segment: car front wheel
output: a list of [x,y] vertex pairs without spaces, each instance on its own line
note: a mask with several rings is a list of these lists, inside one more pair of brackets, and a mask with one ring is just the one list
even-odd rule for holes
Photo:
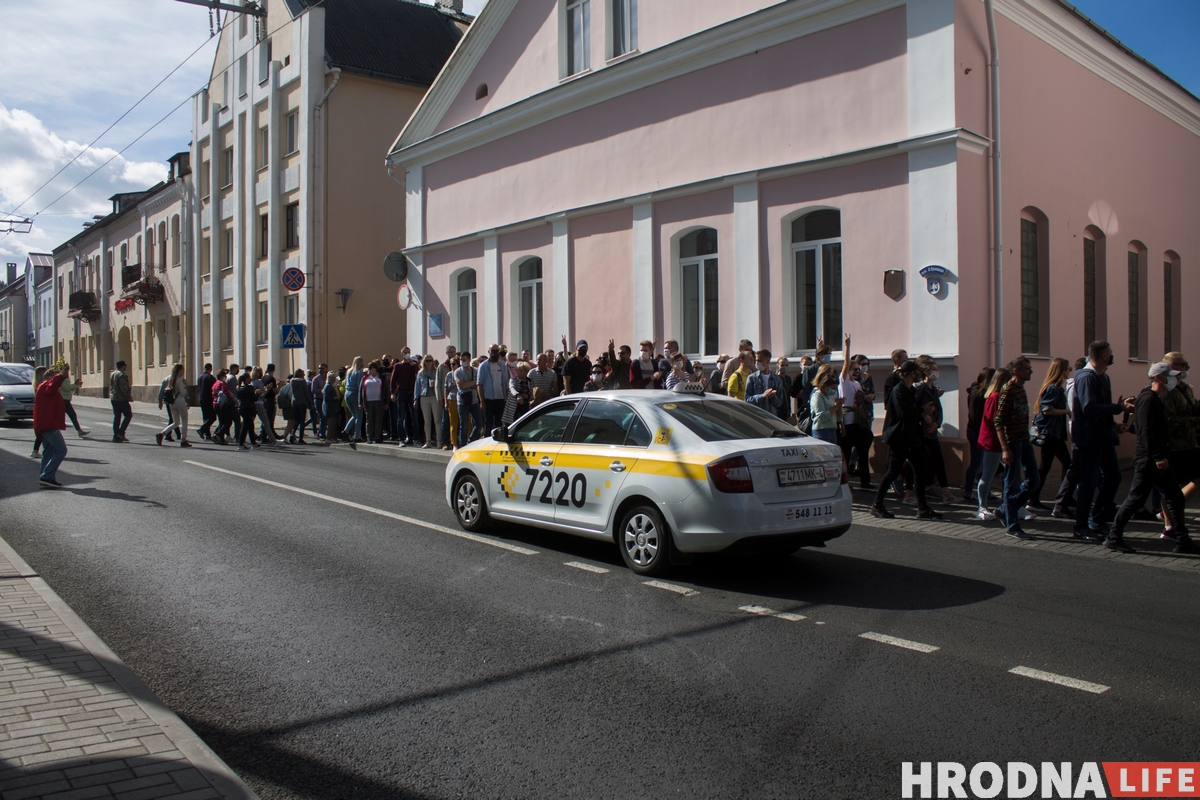
[[456,516],[461,527],[468,531],[478,532],[484,529],[489,523],[489,519],[481,486],[473,474],[467,473],[460,476],[456,481],[453,493],[454,509]]
[[663,573],[668,567],[670,562],[671,538],[661,514],[652,504],[639,504],[629,509],[622,518],[617,533],[617,542],[622,556],[629,569],[640,575],[655,575]]

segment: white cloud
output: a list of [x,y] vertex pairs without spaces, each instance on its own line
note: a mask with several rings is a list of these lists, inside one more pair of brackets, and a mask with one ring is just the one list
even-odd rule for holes
[[[110,158],[112,162],[47,210],[46,214],[36,217],[33,231],[28,234],[10,234],[0,239],[0,260],[23,262],[27,252],[48,252],[80,231],[82,222],[96,214],[108,214],[111,210],[110,196],[116,193],[146,189],[167,177],[166,161],[128,161],[114,149],[98,146],[88,151],[17,211],[19,216],[33,216]],[[85,144],[60,137],[34,115],[21,109],[9,109],[0,103],[0,211],[11,212],[53,174],[84,148]]]

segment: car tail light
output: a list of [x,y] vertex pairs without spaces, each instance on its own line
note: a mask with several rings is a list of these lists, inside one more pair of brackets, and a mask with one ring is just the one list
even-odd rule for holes
[[841,462],[841,469],[840,484],[848,484],[849,480],[848,465],[844,454],[843,452]]
[[749,465],[743,456],[738,455],[711,464],[707,467],[711,481],[719,491],[729,493],[753,493],[753,485]]

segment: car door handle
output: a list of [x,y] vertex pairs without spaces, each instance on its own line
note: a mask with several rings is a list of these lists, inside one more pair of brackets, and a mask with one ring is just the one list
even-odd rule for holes
[[613,461],[609,467],[611,471],[617,472],[621,472],[625,471],[626,467],[622,462],[618,461]]
[[550,456],[543,456],[539,463],[543,466],[548,467],[552,465],[553,461]]

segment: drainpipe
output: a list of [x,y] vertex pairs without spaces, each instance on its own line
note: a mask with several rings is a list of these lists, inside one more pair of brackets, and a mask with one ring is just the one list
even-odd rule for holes
[[[312,148],[312,157],[314,182],[313,193],[314,202],[313,249],[312,256],[314,279],[320,274],[320,292],[325,293],[327,277],[324,273],[324,249],[327,239],[324,233],[327,181],[323,171],[328,165],[323,157],[327,144],[327,118],[323,111],[323,106],[340,81],[341,69],[334,66],[325,73],[333,76],[333,80],[314,107],[314,118],[319,116],[321,124],[313,124],[314,140],[319,136],[319,141],[314,141]],[[314,323],[318,322],[316,311],[320,311],[319,329],[316,323],[311,340],[311,351],[316,362],[320,363],[321,358],[330,358],[328,353],[317,351],[320,344],[319,334],[326,334],[324,306],[313,302],[314,308],[310,310]],[[313,296],[315,301],[318,286],[313,285]],[[321,351],[328,349],[322,345]]]
[[993,0],[985,0],[987,23],[991,54],[992,148],[992,156],[993,256],[994,288],[995,364],[998,369],[1004,362],[1003,319],[1003,251],[1002,230],[1001,171],[999,69],[999,59]]

